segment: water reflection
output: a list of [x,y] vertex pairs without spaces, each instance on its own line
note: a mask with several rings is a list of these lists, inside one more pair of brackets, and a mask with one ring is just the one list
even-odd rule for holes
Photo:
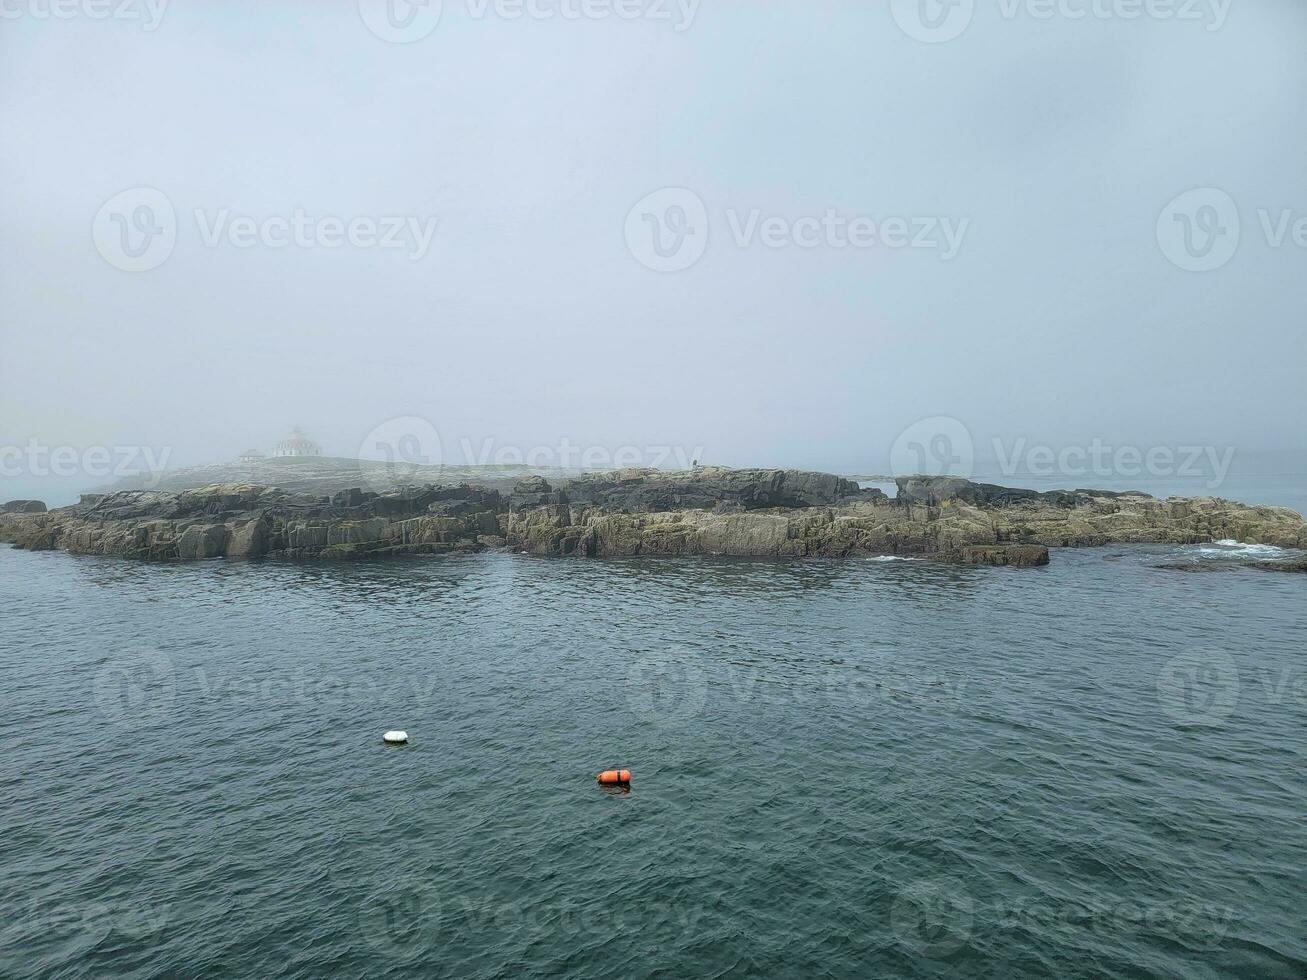
[[634,598],[654,593],[667,600],[694,604],[726,598],[739,601],[812,599],[824,593],[839,595],[868,591],[914,604],[974,598],[997,575],[1011,575],[1014,571],[952,565],[925,560],[879,561],[872,559],[747,559],[715,556],[594,559],[547,559],[502,552],[472,555],[412,556],[350,562],[224,561],[161,563],[89,556],[20,554],[19,561],[66,561],[65,570],[83,584],[136,596],[141,601],[156,601],[171,594],[194,591],[244,594],[261,598],[300,593],[311,599],[327,597],[333,604],[360,602],[393,608],[420,607],[435,600],[517,589],[545,598],[551,595],[593,596],[601,603],[618,596]]

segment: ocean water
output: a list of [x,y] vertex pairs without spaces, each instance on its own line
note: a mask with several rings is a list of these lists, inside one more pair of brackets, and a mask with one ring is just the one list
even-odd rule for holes
[[[958,568],[921,561],[544,560],[504,553],[358,564],[204,563],[169,566],[1,548],[0,976],[9,977],[1074,977],[1302,977],[1307,974],[1307,827],[1307,576],[1240,570],[1188,573],[1155,567],[1179,559],[1222,563],[1246,549],[1217,545],[1057,551],[1047,569]],[[629,793],[596,786],[595,772],[618,765],[634,771]],[[411,744],[386,748],[381,733],[405,728]]]

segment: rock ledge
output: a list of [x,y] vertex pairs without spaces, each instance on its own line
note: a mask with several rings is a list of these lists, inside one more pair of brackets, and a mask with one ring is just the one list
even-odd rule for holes
[[256,484],[220,484],[182,491],[131,490],[84,497],[78,504],[46,512],[41,502],[13,502],[0,515],[0,538],[22,548],[161,560],[236,558],[337,559],[506,547],[545,556],[719,555],[790,558],[892,555],[921,556],[960,563],[1026,567],[1048,564],[1048,548],[1115,543],[1195,543],[1221,539],[1305,549],[1307,524],[1288,508],[1252,507],[1215,498],[1155,499],[1144,494],[1078,490],[1043,493],[945,478],[901,478],[895,499],[830,474],[790,470],[702,468],[687,472],[624,470],[556,480],[524,476],[507,492],[468,484],[401,487],[381,493],[351,487],[326,497]]

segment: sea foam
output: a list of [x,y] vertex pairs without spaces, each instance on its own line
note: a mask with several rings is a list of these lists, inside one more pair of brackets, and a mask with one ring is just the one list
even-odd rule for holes
[[1202,555],[1233,558],[1253,557],[1258,558],[1274,558],[1282,556],[1286,553],[1284,549],[1276,546],[1264,544],[1242,543],[1232,539],[1223,539],[1199,547],[1198,553]]

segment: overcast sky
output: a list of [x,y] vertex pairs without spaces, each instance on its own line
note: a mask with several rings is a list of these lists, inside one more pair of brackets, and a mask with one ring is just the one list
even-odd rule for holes
[[513,447],[685,447],[713,462],[869,470],[885,468],[897,438],[924,418],[957,419],[983,456],[997,439],[1052,445],[1307,447],[1307,274],[1307,57],[1307,8],[1293,0],[1124,0],[882,1],[603,0],[541,0],[519,17],[513,3],[446,0],[437,23],[429,6],[311,2],[113,0],[107,20],[94,0],[52,16],[48,0],[6,0],[0,27],[0,446],[167,447],[175,464],[227,459],[246,447],[268,448],[299,423],[332,454],[353,456],[375,428],[409,415],[430,420],[447,460]]

